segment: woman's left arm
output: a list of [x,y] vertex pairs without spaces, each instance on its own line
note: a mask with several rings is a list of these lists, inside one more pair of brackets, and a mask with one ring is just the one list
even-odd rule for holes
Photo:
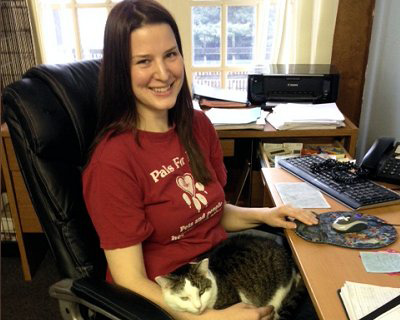
[[270,208],[248,208],[240,207],[230,204],[225,203],[221,223],[225,230],[229,232],[244,230],[256,227],[262,224],[266,224],[273,227],[289,228],[291,229],[296,228],[296,223],[289,221],[286,218],[298,220],[308,225],[318,224],[318,220],[313,213],[307,210],[296,208],[286,205]]

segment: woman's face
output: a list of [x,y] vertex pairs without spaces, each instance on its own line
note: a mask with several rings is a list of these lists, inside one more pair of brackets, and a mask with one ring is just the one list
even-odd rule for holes
[[168,110],[174,106],[178,95],[181,89],[184,77],[184,66],[183,59],[178,48],[174,33],[169,25],[162,23],[163,24],[146,25],[136,30],[131,33],[131,77],[132,89],[135,97],[138,113],[143,117],[148,119],[158,115],[166,115]]

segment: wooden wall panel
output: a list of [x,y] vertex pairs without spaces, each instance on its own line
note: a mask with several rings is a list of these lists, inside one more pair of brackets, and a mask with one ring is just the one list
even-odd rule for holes
[[337,103],[342,112],[358,127],[361,111],[363,90],[365,78],[365,74],[368,57],[370,39],[372,27],[375,0],[340,0],[339,4],[333,44],[332,62],[337,68],[341,76]]

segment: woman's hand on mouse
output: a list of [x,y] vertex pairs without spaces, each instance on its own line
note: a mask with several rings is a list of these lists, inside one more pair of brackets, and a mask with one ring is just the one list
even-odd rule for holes
[[289,220],[299,220],[305,224],[310,225],[315,225],[319,222],[314,213],[308,210],[303,209],[299,208],[295,208],[289,205],[284,205],[280,206],[266,209],[268,214],[263,215],[263,222],[271,226],[292,229],[296,228],[296,223]]

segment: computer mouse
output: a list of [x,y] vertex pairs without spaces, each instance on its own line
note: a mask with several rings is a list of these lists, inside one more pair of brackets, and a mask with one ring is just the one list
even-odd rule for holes
[[339,217],[333,222],[332,227],[335,231],[342,233],[344,233],[359,232],[368,228],[368,226],[367,222],[363,221],[364,220],[355,219],[352,217]]

